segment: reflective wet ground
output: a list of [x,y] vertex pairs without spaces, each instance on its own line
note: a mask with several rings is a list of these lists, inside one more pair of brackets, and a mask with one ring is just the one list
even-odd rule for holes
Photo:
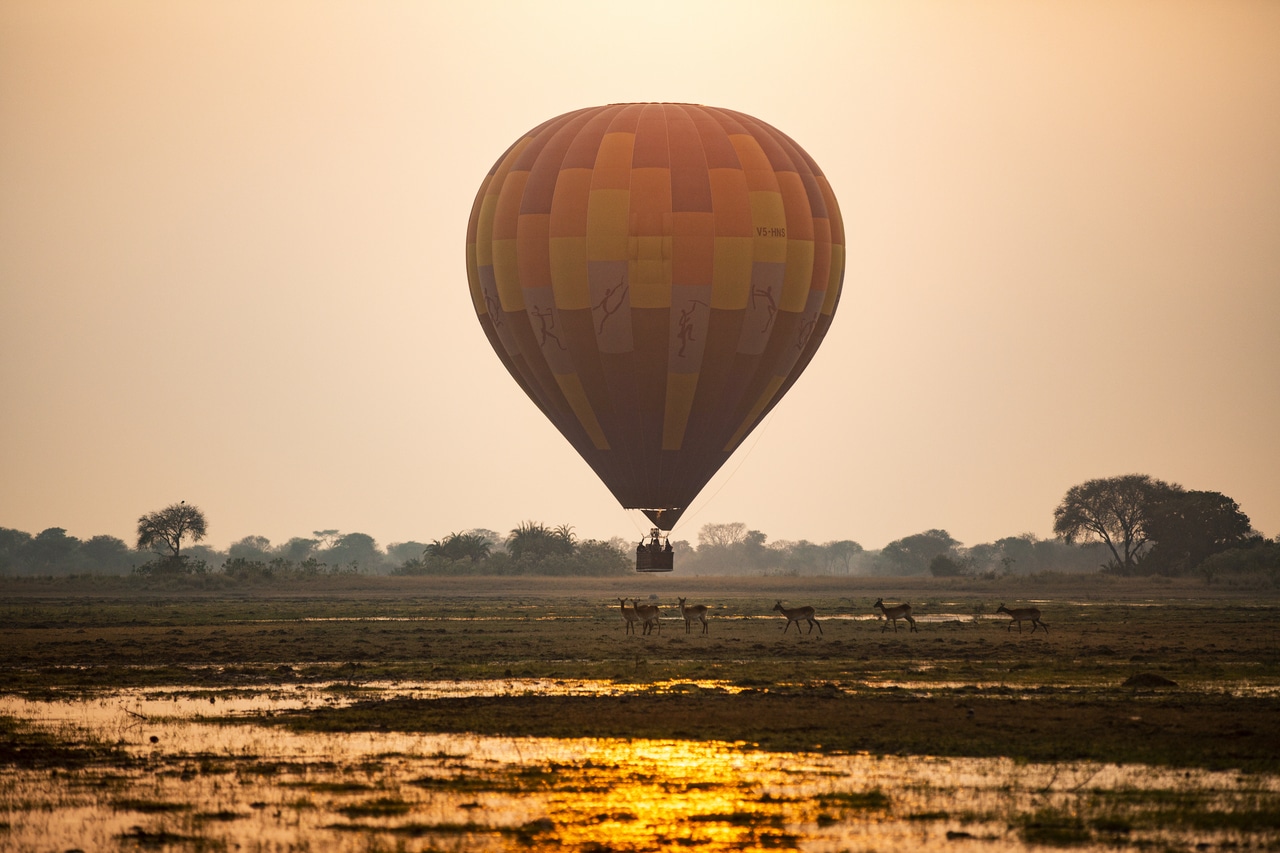
[[[269,723],[277,714],[343,706],[370,698],[490,695],[503,692],[626,693],[626,685],[580,680],[566,682],[377,684],[346,692],[335,685],[278,685],[256,690],[121,690],[38,699],[0,698],[0,714],[68,745],[96,742],[111,752],[101,759],[0,766],[0,851],[184,849],[271,851],[308,850],[683,850],[884,850],[908,845],[921,849],[1032,849],[1044,845],[1089,849],[1135,843],[1160,849],[1266,849],[1280,846],[1280,775],[1079,762],[1029,763],[1009,759],[767,752],[743,743],[662,739],[534,738],[383,732],[298,733]],[[658,690],[708,689],[719,685],[673,683]]]

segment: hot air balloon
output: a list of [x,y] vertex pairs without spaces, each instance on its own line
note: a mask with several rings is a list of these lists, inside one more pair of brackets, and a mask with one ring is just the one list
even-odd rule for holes
[[[703,487],[805,370],[830,325],[840,296],[844,265],[843,226],[834,194],[816,162],[788,136],[756,118],[730,110],[690,104],[638,103],[585,108],[553,118],[525,133],[500,156],[478,190],[467,229],[467,269],[474,306],[488,340],[513,378],[598,475],[624,508],[640,509],[658,529],[669,532]],[[657,567],[669,571],[670,551]]]

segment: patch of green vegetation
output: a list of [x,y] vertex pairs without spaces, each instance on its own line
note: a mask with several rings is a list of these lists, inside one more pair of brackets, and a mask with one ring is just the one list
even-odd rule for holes
[[81,737],[67,737],[34,728],[11,717],[0,716],[0,764],[29,769],[62,769],[73,770],[96,764],[113,764],[118,767],[128,767],[138,763],[124,751]]
[[686,819],[692,823],[713,823],[739,827],[766,826],[780,828],[785,825],[785,819],[780,815],[754,811],[737,811],[730,813],[716,813],[692,815]]
[[158,814],[189,811],[194,807],[190,804],[142,799],[125,798],[112,801],[111,806],[118,811],[132,811],[151,814]]
[[406,814],[412,809],[412,804],[396,798],[384,797],[337,808],[338,812],[349,818],[368,817],[388,817]]
[[839,807],[851,810],[887,810],[891,807],[892,799],[878,787],[866,791],[858,792],[837,792],[821,794],[815,799],[822,805],[828,807]]
[[345,781],[303,781],[282,783],[281,787],[303,788],[318,793],[328,793],[339,794],[360,793],[374,790],[373,786],[369,784],[343,780]]
[[1122,818],[1108,816],[1108,817],[1089,818],[1088,824],[1089,828],[1100,833],[1114,835],[1127,835],[1131,833],[1134,827],[1130,821]]
[[161,849],[174,846],[198,843],[199,839],[175,833],[162,829],[151,831],[139,826],[134,826],[129,830],[116,836],[123,841],[129,841],[140,847]]
[[435,823],[414,823],[391,825],[352,823],[337,823],[324,825],[324,829],[342,832],[377,834],[389,834],[406,837],[417,838],[432,835],[460,835],[482,833],[494,833],[494,829],[470,822],[461,823],[455,822],[439,822]]
[[1096,791],[1063,807],[1047,807],[1014,818],[1014,824],[1021,838],[1028,843],[1056,846],[1075,846],[1093,843],[1125,843],[1144,832],[1167,833],[1221,833],[1259,836],[1260,840],[1273,835],[1280,824],[1280,794],[1268,792],[1231,796],[1223,801],[1223,792],[1208,790],[1131,790]]
[[474,793],[496,791],[498,787],[493,780],[484,777],[460,774],[455,776],[445,777],[425,776],[410,780],[406,784],[431,791],[438,791],[456,793]]
[[1094,838],[1079,816],[1059,809],[1049,808],[1041,808],[1029,814],[1018,816],[1015,824],[1022,839],[1027,843],[1051,846],[1078,846],[1090,843]]
[[1199,789],[1127,789],[1119,791],[1092,791],[1089,806],[1104,813],[1089,824],[1102,831],[1107,831],[1107,824],[1119,824],[1128,831],[1166,827],[1179,827],[1202,832],[1226,832],[1255,833],[1272,831],[1280,825],[1280,792],[1268,790],[1239,790],[1229,792]]
[[192,817],[199,822],[216,822],[227,823],[245,819],[249,817],[249,815],[227,810],[223,810],[216,812],[203,812],[195,813]]
[[554,822],[548,818],[539,818],[521,825],[513,829],[504,829],[500,830],[503,834],[512,836],[522,844],[531,845],[540,842],[541,837],[554,832],[555,828]]
[[797,834],[785,832],[767,832],[756,834],[749,842],[764,849],[798,849],[801,839]]

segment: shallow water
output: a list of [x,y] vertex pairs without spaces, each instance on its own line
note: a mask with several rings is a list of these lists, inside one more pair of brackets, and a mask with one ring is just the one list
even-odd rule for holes
[[[1280,844],[1280,831],[1203,819],[1243,807],[1271,814],[1280,802],[1280,777],[1087,763],[1021,764],[1009,760],[771,753],[740,743],[664,740],[514,738],[381,732],[299,733],[264,724],[276,712],[341,705],[358,699],[540,692],[619,692],[628,687],[608,682],[511,679],[505,682],[367,683],[354,690],[340,683],[234,691],[201,689],[125,690],[40,699],[0,696],[0,713],[75,743],[90,739],[121,749],[131,760],[68,770],[0,764],[0,850],[238,849],[252,851],[519,850],[556,845],[569,850],[755,849],[860,850],[956,845],[963,850],[1028,849],[1047,841],[1089,850],[1142,842],[1172,849]],[[1195,804],[1197,819],[1145,818],[1170,803]],[[673,682],[658,689],[726,689],[716,682]]]

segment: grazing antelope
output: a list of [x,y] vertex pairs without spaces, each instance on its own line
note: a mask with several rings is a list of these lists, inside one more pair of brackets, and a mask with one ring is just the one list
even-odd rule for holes
[[1021,625],[1023,621],[1029,621],[1033,623],[1032,634],[1039,627],[1044,629],[1048,634],[1047,625],[1041,621],[1041,611],[1035,607],[1009,609],[1002,603],[997,609],[996,613],[1006,613],[1011,617],[1011,621],[1007,627],[1007,631],[1011,629],[1016,622],[1021,634],[1022,630]]
[[799,622],[804,619],[809,625],[808,633],[812,632],[814,626],[818,626],[820,636],[823,632],[819,622],[814,618],[815,610],[812,606],[805,606],[797,608],[782,608],[781,601],[777,601],[773,609],[783,615],[787,620],[784,630],[784,635],[792,623],[797,624],[797,634],[799,634]]
[[657,625],[659,633],[661,633],[660,611],[657,605],[639,603],[638,600],[633,599],[634,610],[637,616],[643,623],[643,635],[649,635],[654,625]]
[[702,629],[701,633],[706,634],[710,631],[707,619],[708,606],[700,604],[686,607],[686,598],[679,598],[679,606],[685,621],[686,629],[686,634],[690,633],[692,621],[696,620],[700,621],[702,625]]
[[897,623],[899,619],[903,619],[909,623],[910,631],[919,632],[916,623],[911,614],[911,605],[907,603],[887,607],[879,597],[873,605],[873,610],[879,607],[885,619],[885,623],[882,628],[882,632],[888,629],[890,620],[896,633],[898,627]]
[[634,634],[635,624],[639,618],[634,607],[628,607],[626,603],[626,599],[619,598],[620,607],[622,616],[626,623],[625,628],[627,634]]

